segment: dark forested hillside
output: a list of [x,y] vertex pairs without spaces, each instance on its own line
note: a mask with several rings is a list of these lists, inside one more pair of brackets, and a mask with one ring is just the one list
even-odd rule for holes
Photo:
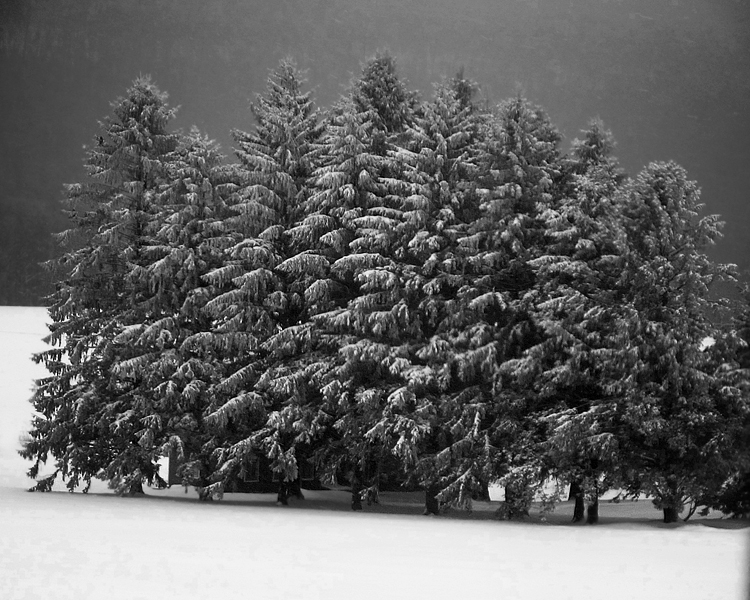
[[729,224],[714,257],[748,268],[748,242],[742,231],[750,216],[744,193],[750,125],[745,106],[750,89],[750,9],[740,0],[677,0],[655,3],[645,0],[498,0],[447,1],[281,0],[274,1],[120,0],[4,0],[0,5],[0,282],[0,304],[40,304],[50,285],[37,263],[56,252],[49,235],[66,227],[60,208],[62,184],[82,179],[83,144],[92,144],[97,120],[109,112],[109,103],[139,75],[148,73],[181,109],[175,124],[186,129],[195,124],[231,151],[231,128],[249,129],[253,123],[247,101],[262,90],[267,73],[283,56],[292,55],[307,74],[318,104],[327,106],[337,99],[361,62],[385,47],[398,59],[400,70],[412,87],[428,97],[432,83],[464,66],[465,73],[481,85],[483,97],[492,105],[521,89],[528,98],[544,106],[569,143],[593,116],[600,116],[619,142],[617,154],[626,171],[634,173],[650,160],[677,160],[701,186],[709,211],[721,213]]

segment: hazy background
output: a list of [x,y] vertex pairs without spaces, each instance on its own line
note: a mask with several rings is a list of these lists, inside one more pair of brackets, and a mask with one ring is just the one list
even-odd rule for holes
[[600,116],[618,139],[618,157],[631,175],[651,160],[676,160],[701,184],[708,212],[720,213],[727,222],[725,239],[712,253],[714,258],[750,269],[750,240],[744,233],[750,217],[747,188],[750,171],[750,8],[745,0],[67,0],[0,0],[0,305],[39,305],[50,284],[37,264],[56,252],[50,233],[67,227],[59,205],[63,183],[83,180],[83,147],[98,134],[97,121],[110,113],[110,105],[139,74],[149,74],[180,108],[175,127],[197,125],[231,153],[230,128],[252,128],[248,101],[263,90],[268,71],[288,54],[307,72],[318,103],[324,107],[337,99],[363,62],[381,48],[392,52],[411,87],[429,96],[431,84],[461,68],[481,85],[483,95],[494,104],[521,89],[529,99],[543,106],[565,136],[563,150],[593,116]]

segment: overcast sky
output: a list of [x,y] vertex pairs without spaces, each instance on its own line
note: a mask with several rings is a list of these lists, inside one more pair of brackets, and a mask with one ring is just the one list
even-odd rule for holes
[[493,104],[519,91],[544,107],[565,136],[563,150],[592,117],[600,116],[618,139],[617,153],[630,175],[652,160],[677,160],[701,186],[708,213],[720,213],[727,222],[726,237],[712,254],[716,259],[750,268],[750,241],[744,232],[750,216],[746,182],[750,155],[750,9],[744,0],[544,0],[273,0],[163,0],[145,3],[138,0],[3,0],[0,4],[0,194],[0,304],[39,304],[45,281],[36,263],[55,253],[50,233],[66,227],[59,203],[63,183],[82,180],[83,146],[98,135],[97,124],[137,75],[149,73],[180,109],[176,127],[198,126],[231,153],[230,129],[253,127],[247,101],[263,89],[266,74],[283,56],[292,55],[305,70],[317,100],[324,106],[337,99],[365,59],[386,48],[397,58],[401,73],[411,86],[429,96],[432,82],[461,68],[481,85],[483,96]]

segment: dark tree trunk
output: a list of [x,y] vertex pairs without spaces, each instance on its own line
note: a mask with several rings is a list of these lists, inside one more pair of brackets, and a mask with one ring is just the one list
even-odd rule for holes
[[594,502],[589,504],[587,508],[587,524],[594,524],[598,523],[599,519],[599,501],[598,496],[594,501]]
[[580,486],[578,482],[579,481],[572,481],[570,485],[569,494],[568,498],[567,499],[568,501],[575,500],[576,497],[579,492],[580,494]]
[[693,515],[696,511],[698,507],[699,506],[697,501],[695,500],[691,500],[691,503],[689,508],[688,513],[682,520],[684,521],[682,522],[687,522]]
[[358,468],[353,471],[351,485],[351,506],[352,510],[357,511],[363,510],[361,499],[361,493],[362,489],[361,480],[361,475]]
[[573,522],[579,522],[583,520],[585,511],[585,504],[583,491],[579,481],[575,481],[571,483],[569,496],[569,500],[574,498],[575,502],[573,520]]
[[304,495],[301,488],[301,482],[298,476],[294,481],[289,483],[289,495],[293,495],[299,500],[304,500]]
[[667,477],[667,489],[662,493],[661,502],[661,506],[663,511],[664,523],[673,523],[678,521],[679,515],[684,506],[683,500],[683,496],[680,492],[680,489],[673,477]]
[[437,490],[435,486],[429,486],[425,491],[425,506],[424,515],[438,515],[440,507],[439,502],[437,498]]
[[132,483],[129,487],[127,494],[128,496],[144,495],[143,485],[141,480],[137,480]]
[[288,506],[289,486],[288,482],[283,481],[279,481],[279,484],[277,498],[277,505]]
[[490,501],[489,489],[487,484],[481,482],[479,489],[473,495],[471,499],[481,501]]
[[169,450],[168,467],[167,483],[170,485],[181,483],[181,478],[178,473],[178,469],[184,462],[184,457],[181,461],[176,450],[173,448]]

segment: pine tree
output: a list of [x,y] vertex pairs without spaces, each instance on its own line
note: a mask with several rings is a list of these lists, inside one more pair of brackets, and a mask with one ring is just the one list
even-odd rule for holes
[[215,400],[209,389],[223,374],[222,356],[238,349],[237,340],[213,333],[213,321],[205,308],[213,293],[203,276],[223,265],[226,247],[225,220],[228,216],[227,199],[236,190],[231,171],[222,165],[223,158],[215,144],[194,128],[189,135],[183,136],[177,149],[167,158],[165,178],[154,199],[159,214],[149,223],[151,242],[144,249],[145,260],[133,272],[133,278],[141,283],[138,299],[140,321],[130,325],[115,339],[116,343],[128,348],[132,357],[113,366],[113,375],[123,387],[130,386],[141,410],[140,419],[145,426],[141,434],[140,446],[156,455],[171,455],[182,460],[181,472],[183,482],[197,487],[202,497],[208,494],[215,441],[204,417],[211,410]]
[[589,523],[598,520],[598,499],[615,481],[618,441],[611,412],[613,401],[623,391],[620,383],[628,374],[619,369],[621,349],[625,344],[620,276],[625,265],[626,241],[616,198],[623,176],[611,154],[614,144],[612,136],[599,121],[593,121],[583,140],[574,140],[570,168],[572,175],[566,189],[541,216],[545,224],[545,246],[543,255],[529,262],[535,271],[537,297],[533,318],[544,334],[539,344],[528,350],[542,366],[534,382],[534,389],[550,408],[539,416],[548,429],[538,453],[551,473],[571,483],[576,495],[575,521],[582,520],[584,495],[589,497]]
[[164,159],[177,145],[177,136],[166,131],[175,111],[166,105],[166,97],[146,78],[136,80],[125,96],[113,103],[114,116],[106,119],[86,160],[89,181],[67,186],[67,201],[72,227],[58,236],[66,252],[51,263],[63,272],[50,301],[51,333],[45,340],[54,347],[35,356],[35,360],[46,365],[51,376],[40,380],[32,401],[36,412],[30,439],[20,454],[35,461],[28,474],[34,479],[50,455],[55,459],[56,471],[38,482],[34,489],[48,491],[59,473],[72,491],[84,482],[86,491],[93,477],[104,477],[121,492],[139,492],[143,481],[159,481],[154,454],[140,444],[145,433],[139,398],[133,396],[129,386],[111,376],[116,365],[129,358],[129,350],[115,341],[127,326],[140,322],[143,315],[138,304],[138,285],[132,274],[144,260],[144,248],[149,242],[148,225],[154,214],[154,198],[165,174]]
[[412,402],[389,408],[383,415],[382,430],[390,432],[392,451],[399,459],[405,473],[423,487],[426,493],[426,512],[436,512],[438,507],[435,496],[446,487],[453,486],[442,498],[447,503],[467,504],[474,490],[471,485],[462,487],[453,474],[459,471],[463,474],[470,461],[451,442],[450,394],[446,384],[449,379],[444,362],[451,343],[444,338],[443,323],[450,321],[450,303],[465,282],[457,244],[479,212],[474,180],[478,169],[472,160],[476,158],[480,132],[480,120],[474,109],[451,86],[443,84],[436,88],[433,100],[422,107],[413,126],[409,127],[395,156],[402,165],[404,179],[416,186],[416,191],[404,199],[403,226],[404,240],[401,252],[396,257],[409,275],[405,285],[407,301],[417,327],[408,338],[408,352],[400,358],[398,374]]
[[[325,388],[323,400],[337,403],[329,411],[334,421],[331,425],[337,432],[324,449],[327,470],[333,477],[337,471],[354,471],[350,478],[355,488],[370,474],[362,472],[370,458],[370,441],[364,436],[378,417],[381,393],[366,399],[354,374],[358,340],[368,329],[369,318],[361,290],[365,290],[373,311],[379,312],[371,327],[386,338],[397,326],[390,312],[394,301],[388,293],[378,302],[378,282],[387,287],[397,282],[389,268],[394,266],[389,253],[395,232],[391,227],[399,213],[395,197],[386,203],[387,187],[382,180],[386,159],[373,152],[371,111],[357,112],[352,104],[330,124],[324,141],[326,164],[316,171],[314,192],[308,204],[308,214],[295,230],[295,236],[310,243],[309,252],[325,260],[323,277],[317,282],[312,282],[305,295],[313,301],[309,315],[320,356],[330,387]],[[358,489],[353,489],[353,506],[358,507]]]
[[723,453],[721,465],[714,464],[714,468],[711,487],[707,486],[706,493],[701,497],[693,500],[690,510],[694,510],[699,505],[718,510],[734,518],[744,518],[750,516],[750,403],[747,401],[750,381],[750,290],[746,283],[742,289],[741,299],[733,311],[732,318],[727,320],[727,326],[722,337],[703,341],[703,351],[711,355],[713,366],[740,389],[746,400],[738,405],[739,409],[726,424],[724,434],[731,439],[726,445],[731,451]]
[[650,163],[625,189],[624,208],[629,250],[622,285],[627,288],[628,327],[629,387],[619,407],[621,432],[627,451],[619,453],[627,468],[627,488],[632,494],[644,491],[652,495],[656,506],[663,509],[665,522],[675,521],[686,500],[700,498],[708,487],[715,485],[714,471],[721,470],[722,457],[730,450],[735,419],[748,410],[738,383],[727,378],[709,353],[701,351],[701,343],[706,337],[721,338],[720,332],[709,318],[716,301],[711,299],[710,286],[714,281],[733,278],[732,266],[713,263],[704,252],[720,236],[721,224],[716,215],[700,216],[699,189],[680,166],[670,163]]
[[292,392],[290,380],[282,375],[295,369],[282,366],[290,354],[305,351],[305,291],[317,276],[320,263],[308,254],[295,237],[294,225],[304,215],[302,211],[307,195],[306,183],[318,164],[319,144],[323,128],[309,94],[300,90],[304,82],[292,61],[286,58],[269,76],[266,93],[258,97],[252,108],[257,123],[253,133],[233,131],[238,148],[240,186],[239,199],[232,207],[238,216],[226,220],[227,229],[235,233],[226,264],[208,275],[208,280],[223,291],[208,303],[208,309],[215,318],[216,332],[224,335],[235,333],[247,337],[247,344],[238,352],[225,360],[225,374],[213,390],[219,401],[207,420],[225,430],[224,449],[218,452],[220,457],[214,490],[219,492],[232,478],[236,478],[256,455],[261,453],[271,460],[272,469],[281,474],[279,501],[286,503],[285,489],[290,481],[297,479],[296,449],[286,440],[292,433],[276,431],[278,425],[290,422],[280,411],[279,397],[287,399]]
[[450,317],[442,323],[450,350],[449,358],[452,420],[446,420],[455,433],[453,445],[475,449],[476,456],[461,476],[481,488],[494,479],[506,483],[506,504],[511,510],[509,515],[524,514],[530,499],[529,488],[539,478],[534,459],[533,424],[528,416],[533,413],[534,395],[526,392],[540,366],[534,357],[524,352],[540,340],[541,334],[533,319],[535,277],[530,262],[539,256],[544,245],[541,213],[551,204],[564,175],[557,145],[561,137],[542,110],[517,97],[502,103],[487,121],[477,162],[478,168],[479,215],[459,242],[460,253],[466,266],[463,274],[466,281],[456,292],[456,296],[449,306]]
[[[353,507],[359,508],[359,485],[365,483],[377,486],[377,472],[386,452],[381,441],[367,435],[379,417],[384,391],[364,382],[385,373],[381,364],[375,368],[360,359],[376,348],[389,355],[395,350],[373,341],[391,338],[398,327],[410,328],[408,315],[403,306],[394,253],[401,237],[402,195],[407,186],[396,177],[399,167],[387,154],[392,138],[402,130],[410,117],[409,95],[395,74],[395,64],[389,57],[376,57],[363,68],[362,78],[353,84],[347,97],[331,115],[323,142],[322,165],[313,175],[313,192],[305,207],[305,216],[290,233],[300,249],[294,268],[317,276],[307,280],[304,295],[307,305],[305,331],[310,337],[307,356],[288,359],[299,379],[296,389],[306,389],[285,403],[284,412],[312,424],[319,418],[330,423],[323,443],[318,447],[319,462],[332,477],[347,471],[353,486]],[[380,381],[387,395],[392,391],[387,380]]]

